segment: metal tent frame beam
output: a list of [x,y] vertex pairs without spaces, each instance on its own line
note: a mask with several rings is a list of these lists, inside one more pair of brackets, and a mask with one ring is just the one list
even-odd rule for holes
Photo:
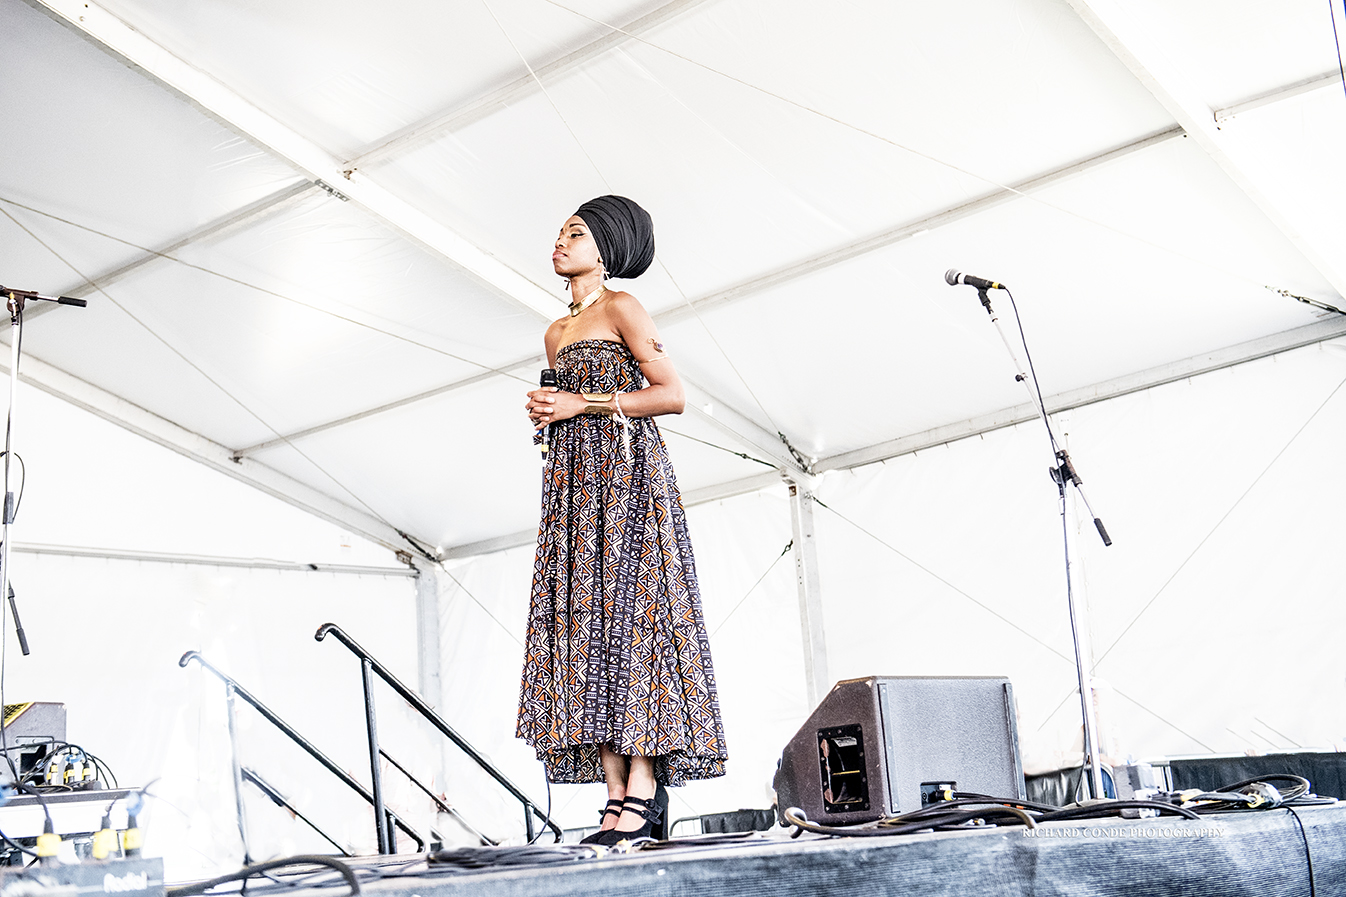
[[[1301,348],[1346,337],[1346,317],[1336,316],[1306,326],[1050,396],[1044,398],[1049,414],[1071,410]],[[1039,419],[1037,410],[1025,403],[940,427],[819,459],[813,466],[814,474],[854,469]],[[785,482],[781,474],[775,472],[746,477],[683,493],[684,503],[688,507],[751,493]],[[444,559],[478,556],[528,544],[536,538],[536,530],[525,531],[444,549]]]
[[[560,307],[557,299],[546,290],[379,185],[345,168],[343,163],[316,144],[264,112],[200,70],[155,43],[95,3],[76,0],[28,0],[37,7],[189,101],[208,114],[302,171],[336,198],[352,200],[399,232],[471,273],[501,296],[550,322]],[[714,402],[718,412],[705,418],[789,470],[803,471],[781,439],[743,413],[719,402],[699,387],[684,380],[694,413],[703,414],[699,407]],[[669,4],[669,15],[675,10],[675,4]]]
[[207,114],[273,153],[340,199],[350,199],[410,239],[457,264],[502,297],[548,319],[556,313],[559,301],[549,292],[380,185],[346,168],[345,162],[252,104],[218,81],[157,44],[96,3],[77,0],[27,0],[40,9],[181,96]]
[[[779,471],[771,471],[760,474],[683,492],[682,497],[685,508],[756,492],[775,486],[785,486],[789,479]],[[533,544],[537,537],[536,527],[488,539],[449,547],[441,552],[441,559],[448,560],[481,556]]]
[[[339,198],[349,198],[402,233],[475,275],[501,295],[550,321],[558,302],[550,293],[351,168],[349,161],[342,161],[247,102],[214,79],[160,47],[93,2],[74,0],[27,0],[240,133],[270,150]],[[1185,86],[1115,0],[1068,0],[1072,7],[1167,108],[1179,125],[1015,186],[768,274],[660,315],[657,322],[665,325],[906,239],[1124,155],[1186,133],[1192,136],[1336,290],[1346,294],[1341,276],[1311,250],[1294,229],[1220,150],[1216,115]],[[387,545],[401,547],[401,539],[384,524],[366,516],[320,492],[242,456],[260,447],[233,452],[178,427],[180,438],[150,438],[215,467],[224,454],[223,471]],[[919,444],[938,444],[1015,423],[1014,408],[993,415],[824,460],[813,466],[814,472],[853,466],[911,451]],[[694,409],[710,400],[719,411],[708,419],[729,434],[753,446],[788,472],[802,470],[783,439],[742,413],[688,383],[689,405]],[[41,383],[35,384],[143,435],[172,424],[109,393],[90,405]],[[393,136],[356,161],[394,153],[473,114],[464,106],[417,126],[419,137],[409,132]],[[552,64],[551,76],[609,49],[626,36],[615,32]],[[1082,404],[1160,383],[1167,375],[1144,372],[1133,376],[1135,387],[1099,384]],[[694,5],[699,0],[673,0],[626,28],[652,27]],[[468,104],[475,109],[489,109],[494,92]],[[719,496],[734,492],[733,483],[712,487]],[[498,90],[524,90],[522,77]],[[239,468],[256,468],[254,477],[238,476]],[[146,426],[136,413],[153,418],[157,426]],[[179,244],[207,237],[198,232]],[[1281,92],[1312,88],[1301,83]],[[398,405],[362,412],[361,417]],[[400,404],[429,397],[423,393]],[[760,483],[762,476],[738,481]],[[452,383],[435,395],[459,386]],[[127,410],[130,420],[116,417]]]
[[[803,472],[801,467],[778,435],[771,433],[755,421],[724,403],[701,387],[684,379],[684,387],[687,399],[687,413],[704,420],[745,448],[754,450],[784,470]],[[421,401],[444,395],[497,376],[495,371],[485,371],[436,388],[273,439],[235,450],[232,455],[236,460],[307,437]],[[535,355],[500,366],[497,370],[507,372],[527,369],[532,372],[545,363],[545,356]]]
[[[56,295],[85,298],[153,264],[173,260],[173,253],[196,244],[219,238],[281,211],[297,200],[313,192],[317,188],[311,181],[303,181],[272,194],[220,218],[156,250],[150,250],[121,265],[58,291]],[[25,324],[60,307],[51,303],[38,303],[25,311]]]
[[[679,323],[702,312],[732,304],[796,278],[863,256],[1015,199],[1022,194],[1042,189],[1146,149],[1186,135],[1180,127],[1172,127],[1070,163],[1002,190],[997,190],[973,200],[851,243],[654,315],[655,324],[661,328]],[[457,380],[442,386],[260,443],[237,450],[236,455],[242,457],[347,424],[473,385],[493,375],[489,371]],[[511,371],[540,366],[545,356],[533,356],[499,366],[498,370]],[[730,433],[747,444],[776,443],[759,423],[754,422],[744,430],[755,431],[758,439],[744,441],[742,433]],[[789,456],[778,456],[784,467],[795,466]]]
[[1279,209],[1223,150],[1216,114],[1151,40],[1145,24],[1136,19],[1120,0],[1066,0],[1069,5],[1111,51],[1151,93],[1247,197],[1333,288],[1339,296],[1346,296],[1346,278],[1314,250]]
[[416,578],[423,574],[414,566],[397,567],[293,562],[264,559],[157,552],[30,543],[15,543],[13,551],[18,553],[73,558],[126,561],[140,563],[160,563],[174,565],[206,566],[304,573],[315,573]]
[[[95,4],[66,0],[30,0],[239,132],[272,150],[336,195],[353,200],[406,235],[480,277],[498,291],[549,321],[554,314],[557,302],[549,293],[352,170],[310,141],[259,110],[216,81],[161,48]],[[655,321],[666,327],[700,311],[735,301],[807,273],[829,267],[961,218],[1182,134],[1177,128],[1149,135],[1002,190],[780,270],[659,315]],[[695,382],[686,382],[692,412],[788,472],[807,472],[780,434],[774,434],[749,414],[717,400]],[[301,438],[478,382],[481,374],[454,383],[308,428],[285,439]],[[556,62],[549,71],[554,75],[611,47],[622,34],[615,32]],[[701,0],[674,0],[638,20],[638,28],[652,28]],[[274,440],[233,451],[238,460],[280,443]],[[385,149],[412,136],[406,133],[381,145]],[[706,415],[701,409],[711,403],[717,408],[715,415]],[[427,124],[417,129],[418,134],[435,130]],[[521,80],[508,89],[524,89]]]
[[1306,79],[1263,93],[1240,102],[1214,111],[1213,118],[1218,126],[1244,113],[1280,103],[1322,89],[1340,87],[1343,78],[1338,70]]
[[1002,189],[993,190],[982,196],[778,269],[664,312],[654,318],[657,324],[664,326],[678,323],[701,312],[724,306],[796,279],[889,247],[908,239],[948,225],[1124,158],[1132,154],[1184,136],[1184,129],[1176,126],[1146,135],[1109,149],[1072,162]]
[[[29,355],[21,361],[20,381],[116,424],[163,447],[170,449],[358,535],[396,551],[406,551],[407,543],[394,527],[362,510],[355,508],[265,465],[250,459],[235,462],[229,449],[96,386]],[[0,365],[0,372],[8,373],[8,365]],[[421,539],[424,544],[433,544],[433,540]]]
[[496,88],[471,100],[407,126],[357,154],[346,162],[344,169],[353,170],[410,151],[442,134],[463,128],[539,89],[542,83],[555,80],[608,51],[702,4],[708,0],[672,0],[568,54],[516,77]]
[[[1049,415],[1112,399],[1311,345],[1346,336],[1346,317],[1335,317],[1284,332],[1050,396],[1044,399]],[[1023,404],[912,435],[820,459],[815,466],[816,472],[851,469],[1038,419],[1038,412],[1030,403]]]

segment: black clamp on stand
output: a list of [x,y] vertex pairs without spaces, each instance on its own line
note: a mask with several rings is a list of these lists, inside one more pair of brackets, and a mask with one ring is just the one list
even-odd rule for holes
[[22,337],[22,320],[25,304],[29,301],[46,301],[68,306],[87,307],[86,300],[68,297],[48,297],[33,291],[20,290],[0,286],[0,294],[5,300],[11,323],[11,347],[9,371],[9,395],[6,419],[3,472],[3,508],[0,517],[0,594],[5,595],[14,618],[17,637],[23,654],[27,656],[30,652],[26,636],[21,624],[10,578],[10,527],[18,510],[10,478],[16,390]]
[[1073,485],[1091,518],[1105,546],[1112,546],[1112,541],[1101,519],[1095,515],[1082,488],[1082,480],[1079,476],[1067,451],[1058,447],[1055,453],[1057,466],[1050,469],[1050,475],[1063,494],[1067,485]]
[[[981,303],[988,313],[1016,367],[1015,381],[1023,383],[1046,429],[1054,461],[1049,472],[1058,489],[1062,526],[1068,607],[1070,616],[1080,698],[1086,760],[1090,768],[1090,796],[1097,799],[1104,797],[1093,693],[1087,659],[1092,653],[1088,643],[1088,630],[1083,611],[1075,602],[1072,579],[1067,487],[1072,485],[1090,516],[1105,546],[1110,546],[1112,541],[1099,517],[1095,515],[1082,488],[1082,481],[1068,453],[1057,441],[1029,358],[1028,367],[1020,366],[1017,354],[992,306],[988,291],[994,289],[1007,290],[1002,284],[969,275],[950,269],[944,276],[949,285],[967,284],[976,288]],[[1029,355],[1021,324],[1018,331],[1025,356]]]

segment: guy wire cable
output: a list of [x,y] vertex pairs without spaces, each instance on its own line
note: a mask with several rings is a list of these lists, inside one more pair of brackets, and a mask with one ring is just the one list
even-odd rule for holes
[[[842,514],[815,496],[815,503],[899,556],[920,570],[969,600],[1073,666],[1075,661],[1044,642],[1038,637],[978,600],[968,593],[910,557],[866,528]],[[1130,696],[1114,687],[1115,692],[1171,728],[1211,751],[1202,741]],[[1078,694],[1078,687],[1072,687],[1051,712],[1047,713],[1037,731],[1042,729],[1071,697]]]
[[802,102],[794,100],[656,43],[648,39],[573,8],[555,0],[544,0],[549,4],[655,50],[839,126],[892,146],[909,154],[960,174],[977,179],[999,190],[1010,193],[1061,214],[1205,268],[1225,274],[1249,284],[1266,287],[1265,283],[1259,279],[1163,245],[1039,198],[1034,191],[1022,190],[917,149]]
[[1208,542],[1248,496],[1342,389],[1346,384],[1344,378],[1316,408],[1227,510],[1164,582],[1159,589],[1132,618],[1108,647],[1095,661],[1096,665],[1101,663],[1152,606],[1187,565]]
[[488,617],[517,644],[521,647],[525,647],[523,642],[516,636],[513,630],[497,618],[485,604],[472,593],[448,568],[441,559],[433,561],[473,602],[477,604]]
[[[109,240],[188,268],[335,319],[481,369],[486,372],[497,374],[531,384],[532,380],[503,369],[419,341],[405,335],[381,328],[341,313],[222,272],[181,259],[174,255],[145,247],[130,241],[8,198],[0,195],[0,202]],[[76,272],[84,281],[84,286],[103,292],[98,283]],[[6,213],[17,225],[18,221]]]
[[553,99],[527,59],[497,17],[488,0],[481,0],[482,4],[511,48],[523,63],[529,74],[538,85],[548,103],[556,113],[558,118],[570,134],[576,145],[585,156],[606,189],[611,190],[611,187],[603,173]]
[[[307,461],[334,484],[367,510],[377,520],[393,530],[398,529],[353,491],[254,411],[136,315],[115,299],[102,287],[95,285],[95,289],[113,305],[216,388],[222,394]],[[86,282],[90,281],[77,267],[10,214],[8,210],[0,208],[1,212]]]
[[661,432],[677,436],[736,456],[744,460],[751,461],[775,470],[779,469],[777,465],[753,456],[744,452],[715,443],[666,426],[660,426]]
[[[517,55],[580,150],[585,156],[608,192],[612,189],[608,180],[571,124],[552,97],[545,84],[502,25],[486,0],[481,1],[503,35]],[[669,269],[656,252],[654,260],[664,272],[684,302],[691,310],[701,324],[707,335],[766,417],[772,428],[784,439],[783,434],[735,364],[703,319]]]
[[723,627],[778,564],[793,548],[794,542],[790,540],[756,581],[725,616],[708,636],[713,638]]
[[1008,625],[1021,634],[1040,645],[1048,651],[1073,667],[1075,661],[1045,642],[1037,636],[990,607],[967,592],[912,558],[871,531],[832,508],[815,495],[814,502],[875,541],[915,567]]
[[[910,557],[869,530],[839,512],[815,496],[814,502],[922,571],[969,600],[1073,666],[1074,661],[1033,634],[983,603],[968,593]],[[1171,728],[1210,750],[1202,741],[1115,687],[1114,691]],[[1038,728],[1039,732],[1072,696],[1078,694],[1078,687],[1072,687],[1054,709],[1047,714]]]
[[[1130,702],[1138,708],[1173,730],[1187,738],[1210,753],[1217,753],[1215,749],[1194,735],[1114,685],[1112,689],[1117,696]],[[1078,684],[1070,688],[1050,712],[1046,714],[1036,731],[1041,732],[1057,713],[1073,698],[1077,697],[1079,693]]]

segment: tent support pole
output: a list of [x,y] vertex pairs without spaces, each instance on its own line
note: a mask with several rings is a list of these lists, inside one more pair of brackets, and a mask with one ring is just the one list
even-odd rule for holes
[[793,475],[788,479],[793,537],[793,549],[800,610],[808,707],[814,707],[828,691],[830,684],[824,628],[814,522],[814,478]]
[[417,570],[415,605],[417,649],[418,691],[431,707],[438,708],[442,700],[441,679],[441,660],[442,656],[439,623],[439,592],[440,580],[437,569],[431,562],[418,560],[413,562]]

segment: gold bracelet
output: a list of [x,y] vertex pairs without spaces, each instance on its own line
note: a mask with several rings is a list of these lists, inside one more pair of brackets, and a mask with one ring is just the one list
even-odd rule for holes
[[593,414],[612,415],[615,409],[604,404],[599,404],[609,402],[614,400],[614,394],[610,393],[581,393],[581,397],[588,403],[582,413]]

